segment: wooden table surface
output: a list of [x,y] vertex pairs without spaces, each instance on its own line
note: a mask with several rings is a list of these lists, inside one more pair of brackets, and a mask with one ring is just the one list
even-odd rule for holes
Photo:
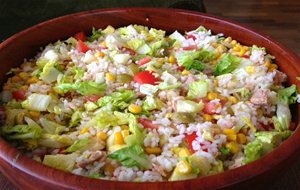
[[[300,56],[300,1],[294,0],[260,0],[262,1],[252,0],[243,1],[237,0],[204,0],[205,8],[206,6],[207,13],[231,19],[252,27],[272,37],[287,46]],[[258,189],[262,189],[279,190],[283,189],[294,190],[300,189],[300,156],[290,168],[278,178],[274,179],[272,184],[263,185],[258,184]],[[3,190],[17,190],[4,176],[0,174],[0,189]],[[5,13],[5,7],[10,5],[7,0],[0,0],[0,20],[3,21],[3,10]],[[49,5],[49,2],[45,4],[45,11]],[[17,30],[21,29],[16,26]],[[1,30],[0,32],[0,38],[1,37]]]

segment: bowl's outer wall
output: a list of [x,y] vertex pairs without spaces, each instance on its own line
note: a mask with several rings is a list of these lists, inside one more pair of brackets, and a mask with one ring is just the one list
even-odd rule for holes
[[[248,45],[254,44],[265,47],[270,53],[276,57],[276,61],[282,71],[288,74],[290,83],[296,83],[300,86],[295,77],[300,75],[300,62],[298,57],[285,47],[266,36],[260,34],[237,24],[204,14],[180,10],[147,8],[129,8],[125,9],[111,9],[90,11],[66,16],[51,20],[28,29],[13,36],[0,45],[0,82],[3,83],[7,78],[6,73],[11,67],[16,67],[22,63],[24,58],[29,58],[35,55],[39,50],[39,48],[60,39],[65,39],[80,31],[89,33],[92,27],[101,28],[111,25],[115,27],[119,27],[131,24],[139,24],[166,30],[170,32],[177,30],[181,32],[192,30],[202,25],[208,28],[212,29],[213,33],[223,33],[227,36],[230,36],[242,43]],[[210,189],[223,188],[233,185],[239,188],[242,182],[248,185],[245,181],[252,182],[257,180],[272,173],[278,173],[282,168],[286,168],[289,161],[295,159],[300,149],[300,132],[298,128],[291,137],[278,148],[261,159],[251,164],[233,170],[227,171],[217,175],[179,182],[145,183],[115,182],[91,179],[68,174],[42,165],[22,155],[0,138],[0,170],[17,186],[21,189],[135,189]],[[294,115],[299,119],[299,106],[296,107]]]

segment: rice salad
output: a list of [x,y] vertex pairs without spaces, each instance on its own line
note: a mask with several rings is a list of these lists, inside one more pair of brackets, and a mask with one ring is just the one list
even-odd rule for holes
[[258,159],[278,146],[291,135],[296,125],[292,121],[289,105],[297,102],[298,93],[296,85],[285,87],[287,75],[279,71],[274,58],[262,47],[244,45],[229,37],[225,37],[221,34],[213,35],[211,31],[201,26],[195,30],[183,33],[176,31],[168,36],[165,31],[138,25],[130,25],[116,29],[111,26],[101,29],[93,29],[91,36],[86,36],[85,32],[80,32],[64,41],[58,41],[43,48],[33,59],[27,60],[18,68],[11,69],[8,80],[4,85],[1,95],[2,103],[1,111],[2,121],[1,133],[3,137],[31,158],[48,166],[78,175],[108,180],[141,182],[150,181],[171,181],[191,179],[197,177],[211,175],[242,166]]

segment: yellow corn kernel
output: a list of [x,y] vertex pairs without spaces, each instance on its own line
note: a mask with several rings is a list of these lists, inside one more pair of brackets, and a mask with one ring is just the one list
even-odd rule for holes
[[207,96],[207,97],[209,100],[213,100],[217,98],[218,97],[218,93],[213,92],[209,92]]
[[240,44],[236,44],[233,48],[233,51],[240,51],[241,49],[241,48]]
[[168,60],[169,62],[173,64],[176,63],[176,59],[174,55],[171,55]]
[[247,51],[248,50],[243,47],[240,51],[239,54],[239,56],[243,56]]
[[186,148],[181,148],[178,153],[178,156],[182,158],[183,157],[187,157],[191,155],[191,152]]
[[22,79],[18,76],[16,75],[11,78],[11,82],[16,83],[21,81]]
[[107,47],[106,43],[107,42],[103,41],[99,44],[102,46]]
[[123,138],[127,137],[130,133],[128,129],[124,129],[126,130],[122,130],[121,133],[123,137]]
[[166,113],[165,117],[167,118],[171,118],[173,114],[169,112],[170,113]]
[[268,68],[270,67],[271,63],[269,59],[267,59],[264,63],[263,65]]
[[124,144],[124,139],[121,132],[115,132],[114,136],[115,144],[121,145]]
[[191,173],[192,169],[190,162],[189,164],[186,160],[182,160],[178,162],[176,168],[177,170],[178,168],[178,172],[182,174],[187,174]]
[[215,42],[212,42],[211,45],[212,47],[217,48],[219,44]]
[[233,96],[229,96],[228,98],[227,96],[228,101],[232,103],[232,104],[236,104],[238,102],[237,98]]
[[237,139],[237,135],[235,134],[231,134],[229,135],[225,135],[227,136],[227,140],[230,141],[236,141]]
[[211,122],[213,119],[213,117],[212,116],[208,114],[204,114],[203,117],[205,121]]
[[104,169],[105,173],[112,174],[113,174],[114,168],[112,165],[113,164],[107,163],[109,164],[105,164]]
[[41,114],[39,113],[41,112],[35,111],[29,111],[29,115],[33,118],[37,118],[35,119],[39,118]]
[[104,141],[107,139],[108,135],[104,132],[98,132],[97,135],[98,138]]
[[84,129],[80,129],[82,130],[78,133],[83,134],[88,132],[88,128],[86,127],[82,128]]
[[259,117],[263,116],[263,110],[261,109],[257,109],[257,114]]
[[232,39],[231,37],[227,37],[224,41],[224,42],[229,43],[233,40]]
[[134,104],[130,104],[128,107],[128,109],[131,113],[136,114],[143,112],[142,111],[142,107],[138,105]]
[[225,147],[229,149],[232,154],[235,154],[239,152],[239,147],[237,143],[235,142],[230,142],[226,144]]
[[175,148],[172,148],[173,153],[177,154],[178,156],[179,151],[183,148],[177,147],[173,147]]
[[122,125],[121,128],[123,130],[129,129],[129,126],[127,125]]
[[246,68],[246,72],[250,74],[251,74],[255,72],[255,66],[247,66]]
[[271,72],[277,69],[279,67],[275,64],[270,64],[270,65],[268,69],[269,72]]
[[240,144],[244,144],[248,141],[247,140],[246,136],[242,133],[238,133],[237,136],[237,137],[236,141]]
[[114,75],[110,73],[106,73],[106,76],[107,80],[111,81],[115,81],[116,79],[116,77]]
[[235,40],[233,40],[229,43],[233,46],[235,46],[237,43],[237,41]]
[[234,129],[230,129],[227,128],[223,129],[223,133],[226,135],[235,135],[237,133]]
[[95,53],[95,57],[104,57],[106,55],[104,53],[100,51],[100,52]]
[[29,74],[25,72],[21,72],[20,71],[19,76],[22,80],[27,80],[29,78]]
[[219,45],[217,48],[218,51],[221,52],[226,52],[227,50],[227,48],[223,45]]
[[35,76],[33,76],[27,80],[27,83],[30,84],[36,83],[38,80],[39,79]]
[[190,71],[186,70],[183,70],[181,74],[185,76],[190,74]]
[[145,152],[149,154],[153,154],[157,155],[161,153],[162,151],[160,147],[145,147]]

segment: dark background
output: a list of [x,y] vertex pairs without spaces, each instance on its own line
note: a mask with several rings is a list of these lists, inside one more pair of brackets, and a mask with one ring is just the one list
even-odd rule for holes
[[[71,13],[99,8],[144,6],[151,7],[168,7],[183,8],[198,11],[205,12],[242,23],[270,36],[288,47],[300,56],[300,0],[203,0],[203,2],[199,0],[145,0],[55,0],[0,0],[0,42],[13,34],[38,23],[59,16]],[[257,184],[257,189],[261,189],[282,190],[280,189],[295,190],[300,189],[300,158],[298,158],[295,163],[284,171],[280,172],[280,177],[274,179],[273,184]],[[15,190],[15,188],[0,173],[0,190]]]

